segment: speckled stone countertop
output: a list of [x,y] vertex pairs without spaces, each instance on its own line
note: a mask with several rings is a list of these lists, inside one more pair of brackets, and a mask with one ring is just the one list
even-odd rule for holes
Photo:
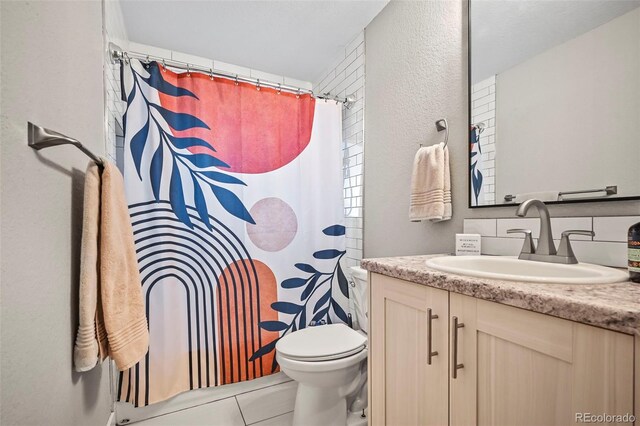
[[437,271],[426,266],[425,261],[435,256],[416,256],[364,259],[361,264],[363,268],[372,272],[489,301],[508,305],[629,334],[640,336],[640,285],[629,281],[615,284],[577,285],[519,282],[470,277]]

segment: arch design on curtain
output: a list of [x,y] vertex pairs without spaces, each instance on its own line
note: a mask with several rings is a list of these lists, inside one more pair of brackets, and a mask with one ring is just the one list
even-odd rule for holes
[[341,111],[338,106],[291,94],[194,73],[177,74],[154,62],[146,64],[134,60],[122,70],[126,97],[124,174],[150,330],[150,351],[135,367],[120,373],[118,399],[140,406],[159,402],[184,391],[253,379],[278,371],[274,348],[280,337],[311,325],[348,321],[348,284],[340,263],[346,251],[342,204],[341,157]]

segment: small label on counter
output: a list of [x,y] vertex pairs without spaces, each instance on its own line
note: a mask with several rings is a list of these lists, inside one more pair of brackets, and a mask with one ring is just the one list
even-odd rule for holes
[[460,256],[481,255],[481,234],[456,234],[456,247],[455,252],[456,256]]

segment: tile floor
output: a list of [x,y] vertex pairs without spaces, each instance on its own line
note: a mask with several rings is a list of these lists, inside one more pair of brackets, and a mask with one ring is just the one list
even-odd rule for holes
[[271,385],[259,389],[239,393],[235,395],[189,408],[173,412],[164,413],[141,421],[126,423],[138,426],[194,426],[198,425],[219,426],[290,426],[292,421],[297,384],[284,376],[284,382]]

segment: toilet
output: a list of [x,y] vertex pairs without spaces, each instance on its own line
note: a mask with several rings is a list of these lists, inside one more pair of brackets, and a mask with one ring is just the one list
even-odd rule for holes
[[343,426],[362,426],[368,424],[364,414],[367,404],[367,337],[368,325],[367,272],[360,267],[351,267],[350,272],[350,311],[353,328],[343,324],[331,324],[308,327],[280,338],[276,346],[276,358],[283,372],[298,383],[293,420],[293,426],[326,426],[330,425]]

